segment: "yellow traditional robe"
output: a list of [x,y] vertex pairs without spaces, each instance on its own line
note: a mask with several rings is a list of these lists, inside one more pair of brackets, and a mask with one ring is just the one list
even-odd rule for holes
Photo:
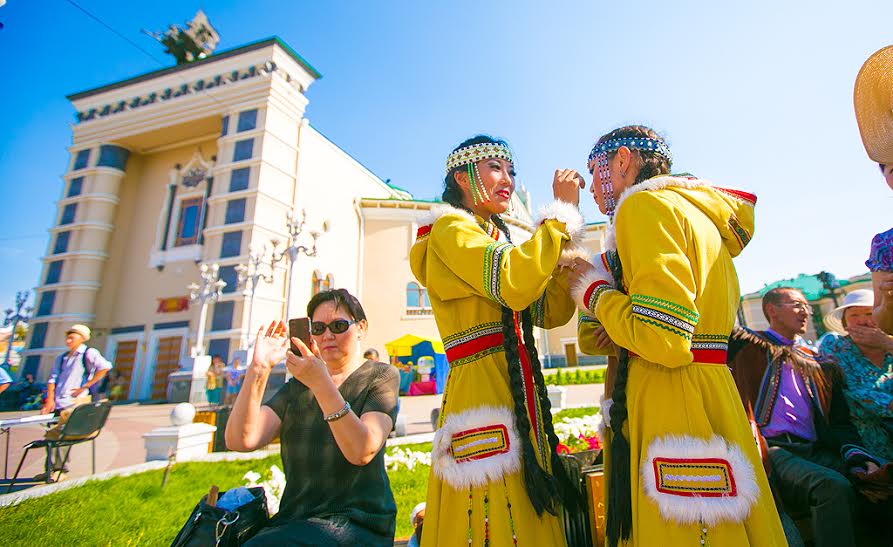
[[739,285],[732,258],[740,253],[753,235],[755,196],[745,192],[709,186],[692,178],[660,176],[631,187],[619,199],[608,246],[612,246],[616,232],[616,251],[622,265],[624,292],[613,289],[613,281],[602,266],[574,289],[575,298],[588,315],[579,322],[580,347],[589,354],[607,354],[594,346],[593,330],[602,324],[615,344],[630,351],[627,397],[629,416],[623,431],[631,445],[632,529],[629,545],[651,545],[778,546],[787,545],[749,423],[724,357],[739,303]]
[[[559,518],[545,512],[538,517],[529,500],[521,473],[523,464],[503,343],[502,305],[518,312],[529,307],[536,326],[549,328],[565,324],[576,313],[566,277],[557,268],[563,250],[582,228],[582,218],[575,207],[557,201],[544,211],[545,218],[528,241],[515,246],[507,242],[493,225],[460,210],[446,207],[434,213],[432,223],[421,226],[410,257],[413,274],[426,289],[450,364],[432,456],[422,545],[426,546],[484,545],[487,538],[490,546],[560,546],[566,543]],[[542,414],[533,379],[522,352],[525,404],[531,424],[530,437],[540,464],[550,469],[550,446],[543,430]]]

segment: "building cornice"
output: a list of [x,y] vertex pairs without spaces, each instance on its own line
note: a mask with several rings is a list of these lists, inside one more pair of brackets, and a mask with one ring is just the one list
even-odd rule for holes
[[199,60],[184,64],[153,71],[124,80],[103,86],[67,95],[68,100],[73,101],[82,99],[102,93],[118,89],[171,74],[184,71],[199,66],[212,64],[219,61],[273,45],[279,45],[282,49],[314,78],[318,79],[323,78],[321,74],[296,52],[282,40],[278,36],[274,36],[235,48],[217,53]]

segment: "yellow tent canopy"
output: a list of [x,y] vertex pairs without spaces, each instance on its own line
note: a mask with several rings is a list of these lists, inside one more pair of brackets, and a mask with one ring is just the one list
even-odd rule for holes
[[420,337],[414,335],[408,334],[385,344],[386,351],[390,356],[397,357],[406,357],[412,355],[413,347],[423,342],[430,342],[433,348],[436,353],[444,354],[445,352],[442,341],[433,339]]

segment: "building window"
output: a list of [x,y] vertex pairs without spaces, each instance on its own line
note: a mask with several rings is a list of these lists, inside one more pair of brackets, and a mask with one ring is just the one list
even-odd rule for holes
[[44,347],[48,324],[49,323],[35,323],[31,328],[31,339],[29,345],[29,349],[39,349]]
[[241,132],[256,129],[257,109],[252,110],[244,111],[239,113],[237,128],[237,132]]
[[430,304],[428,300],[426,289],[420,286],[415,282],[411,282],[407,284],[406,295],[406,304],[407,308],[430,308]]
[[86,168],[89,162],[90,153],[90,149],[85,149],[78,152],[75,159],[73,170],[77,170],[81,169]]
[[231,330],[234,311],[234,306],[235,302],[231,301],[220,302],[219,301],[215,303],[212,319],[211,330],[215,331]]
[[59,232],[56,236],[55,244],[54,245],[53,254],[59,254],[67,252],[68,248],[69,241],[71,233],[66,231],[67,232]]
[[109,167],[121,170],[125,170],[126,164],[129,157],[130,151],[122,147],[111,145],[101,145],[100,147],[99,158],[97,162],[97,166],[102,166]]
[[229,120],[229,116],[223,116],[222,121],[222,125],[221,136],[226,136],[226,135],[228,131]]
[[175,242],[174,247],[196,244],[200,233],[200,224],[202,216],[203,199],[201,196],[181,200],[180,205],[180,210]]
[[231,176],[229,190],[231,192],[246,190],[249,186],[250,168],[244,168],[235,169],[231,172]]
[[238,256],[241,254],[242,231],[236,231],[234,232],[227,232],[223,234],[222,239],[220,255],[220,258],[224,258]]
[[69,188],[66,197],[73,197],[78,196],[82,193],[83,177],[78,177],[71,180],[69,184]]
[[46,276],[44,284],[53,284],[58,283],[61,277],[61,273],[62,269],[63,261],[59,260],[50,263],[48,267]]
[[236,141],[234,149],[233,162],[250,159],[253,154],[253,139],[245,139],[247,140]]
[[208,354],[212,356],[219,355],[225,364],[229,362],[228,356],[229,357],[230,339],[211,339],[209,345]]
[[77,203],[71,203],[64,206],[59,226],[73,223],[75,218],[77,207]]
[[40,301],[38,305],[37,316],[43,316],[52,314],[52,310],[54,305],[55,300],[56,292],[51,290],[52,291],[46,291],[42,293]]
[[231,200],[227,202],[227,206],[225,214],[225,224],[230,224],[242,222],[245,220],[246,198],[241,198],[239,199]]
[[226,283],[222,290],[224,294],[237,292],[238,286],[238,274],[234,265],[230,265],[228,266],[221,266],[218,273],[219,279]]

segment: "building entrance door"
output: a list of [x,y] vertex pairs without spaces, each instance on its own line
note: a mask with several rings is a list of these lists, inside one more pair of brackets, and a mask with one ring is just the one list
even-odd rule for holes
[[114,383],[125,386],[124,399],[128,398],[127,394],[130,388],[138,349],[138,340],[118,341],[114,359],[114,364],[112,372],[116,375],[116,379]]
[[180,363],[181,347],[183,339],[181,336],[172,336],[158,338],[158,343],[157,354],[152,387],[152,393],[151,398],[154,400],[164,399],[166,397],[168,378],[169,374],[178,371],[180,367]]
[[564,344],[566,363],[566,367],[574,367],[578,366],[578,358],[576,348],[576,343]]

